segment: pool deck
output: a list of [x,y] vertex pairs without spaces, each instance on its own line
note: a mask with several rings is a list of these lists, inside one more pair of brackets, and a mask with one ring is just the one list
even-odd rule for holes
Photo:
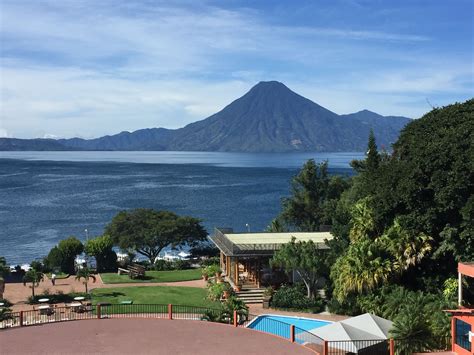
[[236,328],[232,326],[214,323],[181,320],[143,319],[104,319],[98,320],[75,321],[56,324],[49,324],[4,330],[0,332],[0,353],[13,354],[101,354],[109,353],[120,354],[191,354],[195,355],[214,354],[288,354],[296,355],[315,354],[311,350],[302,346],[274,336],[244,328]]

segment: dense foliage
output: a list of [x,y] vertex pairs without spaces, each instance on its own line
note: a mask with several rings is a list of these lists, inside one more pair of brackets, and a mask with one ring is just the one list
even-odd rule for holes
[[133,250],[149,259],[150,263],[153,264],[161,251],[166,247],[171,247],[175,248],[184,245],[193,246],[206,238],[207,234],[205,230],[200,224],[200,220],[191,217],[183,216],[179,216],[172,212],[166,211],[156,211],[152,209],[137,209],[129,211],[123,211],[117,214],[106,228],[105,232],[111,237],[114,243],[124,250]]
[[272,294],[271,306],[275,308],[282,308],[299,310],[310,311],[316,313],[321,312],[324,308],[323,302],[321,298],[317,296],[309,299],[306,295],[306,289],[304,284],[299,283],[292,286],[288,285],[284,285],[280,287],[277,291]]
[[[433,110],[421,118],[407,125],[394,145],[392,155],[378,149],[375,137],[371,131],[365,160],[352,162],[357,175],[342,184],[334,195],[329,196],[327,190],[329,184],[325,165],[316,165],[312,162],[307,163],[293,183],[293,194],[283,204],[283,212],[277,224],[283,220],[290,229],[314,231],[322,224],[331,224],[334,239],[328,242],[331,249],[326,260],[327,267],[331,270],[329,283],[326,289],[327,303],[330,310],[353,315],[365,311],[373,312],[395,322],[392,335],[405,341],[400,351],[412,351],[440,347],[439,342],[449,335],[449,317],[441,310],[453,307],[452,298],[457,294],[456,275],[457,261],[474,261],[474,98],[464,103]],[[473,304],[472,280],[465,280],[464,302]],[[313,262],[322,257],[315,254]],[[294,269],[292,265],[286,264],[285,268]]]

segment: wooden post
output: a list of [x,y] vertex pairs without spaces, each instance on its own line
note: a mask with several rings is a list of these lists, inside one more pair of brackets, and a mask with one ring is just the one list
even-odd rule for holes
[[395,353],[395,348],[394,339],[392,338],[391,337],[389,341],[390,351],[390,355],[394,355]]
[[96,307],[97,319],[101,319],[101,305],[99,304],[98,303]]
[[173,319],[173,308],[172,304],[168,304],[168,319],[171,320]]
[[238,318],[237,312],[235,309],[233,312],[233,321],[234,327],[237,327],[238,325],[238,320],[237,316]]
[[290,325],[290,340],[293,344],[295,341],[295,327],[294,325]]
[[321,355],[328,355],[328,341],[324,340],[323,345],[323,354]]
[[24,318],[23,314],[24,315],[23,311],[20,311],[20,326],[23,326],[24,324]]
[[238,259],[239,258],[235,257],[235,280],[234,282],[236,286],[239,285],[239,266]]

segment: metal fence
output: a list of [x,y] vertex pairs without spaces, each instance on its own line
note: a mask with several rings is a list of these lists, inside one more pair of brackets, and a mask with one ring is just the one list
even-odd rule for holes
[[[235,311],[231,314],[225,313],[220,309],[182,305],[160,304],[99,304],[95,306],[85,305],[80,307],[52,306],[50,308],[16,312],[2,313],[0,321],[0,329],[66,321],[90,319],[117,318],[147,318],[192,320],[216,322],[231,324],[236,327],[244,327],[277,336],[307,347],[320,354],[329,355],[361,354],[366,355],[388,355],[398,347],[403,348],[403,339],[387,340],[361,340],[339,341],[326,341],[303,329],[290,324],[263,316],[259,316]],[[451,346],[451,337],[441,339],[429,349],[422,349],[426,351],[436,351],[449,350]]]
[[338,341],[327,341],[327,354],[330,355],[363,354],[366,355],[390,355],[390,347],[389,340],[360,340]]

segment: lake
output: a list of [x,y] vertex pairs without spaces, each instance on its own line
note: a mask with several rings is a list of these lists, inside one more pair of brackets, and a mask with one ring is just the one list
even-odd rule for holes
[[353,173],[348,163],[353,159],[363,159],[363,153],[308,153],[268,154],[197,152],[0,152],[0,256],[5,256],[9,264],[27,263],[44,256],[61,239],[73,235],[82,240],[86,239],[85,228],[90,236],[101,235],[104,227],[118,211],[140,207],[171,210],[177,213],[201,218],[209,233],[216,227],[230,227],[237,231],[245,231],[248,223],[252,231],[262,231],[279,212],[281,199],[289,194],[290,180],[306,160],[312,158],[318,161],[328,160],[331,173],[349,175]]

